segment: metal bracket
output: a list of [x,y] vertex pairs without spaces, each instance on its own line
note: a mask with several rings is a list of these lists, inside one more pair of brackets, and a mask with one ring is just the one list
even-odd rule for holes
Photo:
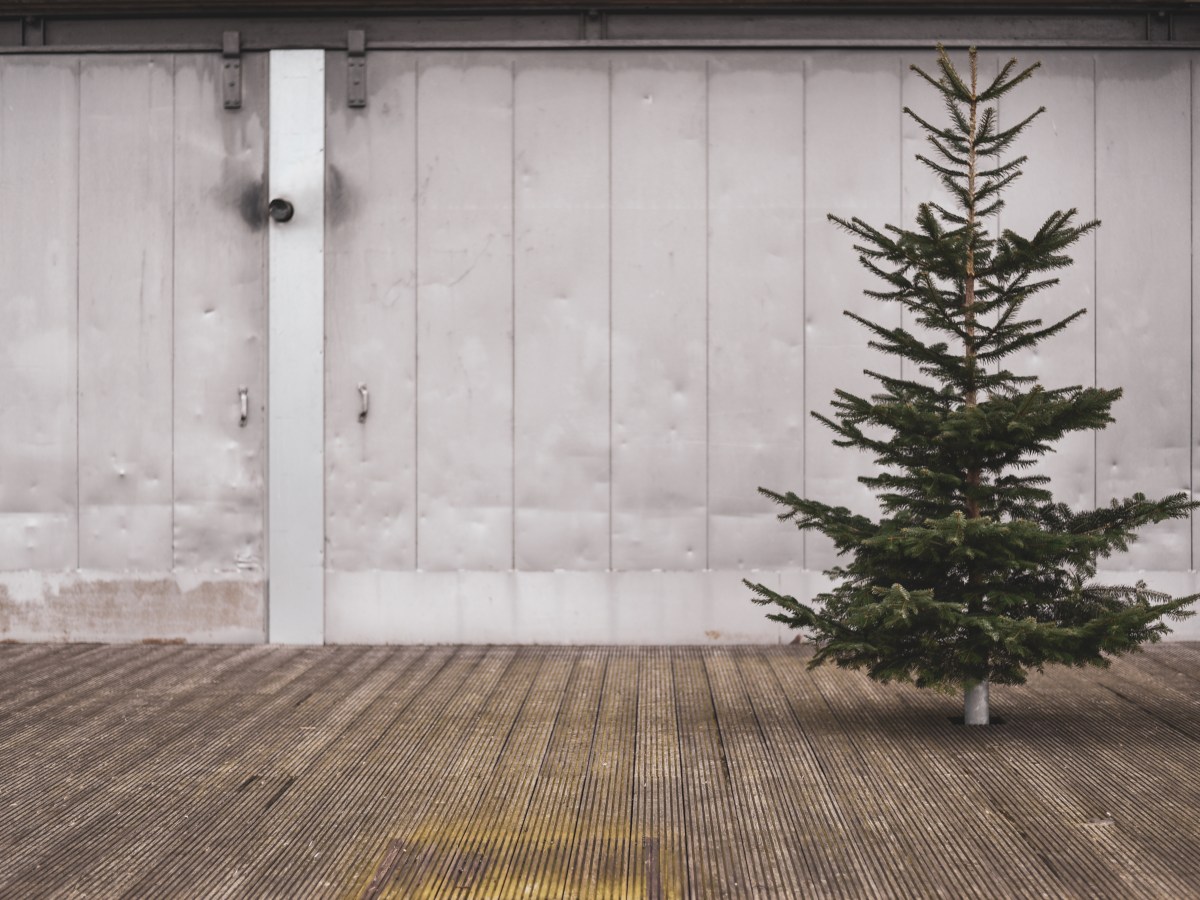
[[226,110],[240,109],[242,104],[242,85],[240,51],[240,34],[236,31],[224,31],[223,36],[223,71],[222,75],[223,89],[223,105]]
[[590,9],[583,15],[581,36],[584,41],[601,40],[607,37],[607,21],[605,16],[599,9]]
[[1163,9],[1147,15],[1147,40],[1152,41],[1167,41],[1172,39],[1172,19]]
[[45,19],[38,16],[27,16],[21,20],[22,46],[45,46]]
[[352,108],[362,108],[366,106],[367,99],[366,84],[366,62],[365,55],[366,43],[364,30],[350,30],[347,34],[347,94],[348,106]]

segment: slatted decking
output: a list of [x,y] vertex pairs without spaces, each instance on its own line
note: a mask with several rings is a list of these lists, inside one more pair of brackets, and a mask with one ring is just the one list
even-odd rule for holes
[[478,647],[289,649],[258,647],[6,645],[0,651],[0,896],[543,898],[1200,896],[1200,645],[1161,645],[1103,672],[1058,670],[1022,689],[994,689],[993,706],[1007,724],[983,730],[952,725],[958,699],[873,684],[860,675],[829,669],[806,671],[806,652],[793,647],[635,649]]

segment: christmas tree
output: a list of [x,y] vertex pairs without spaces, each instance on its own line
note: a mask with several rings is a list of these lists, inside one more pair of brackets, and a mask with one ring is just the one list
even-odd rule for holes
[[1107,656],[1131,651],[1167,632],[1163,618],[1183,618],[1199,595],[1173,599],[1139,582],[1129,587],[1092,584],[1099,560],[1126,549],[1142,525],[1188,516],[1196,505],[1183,493],[1152,501],[1140,494],[1083,512],[1053,501],[1047,478],[1032,467],[1066,433],[1106,427],[1121,390],[1076,386],[1051,388],[1004,368],[1014,354],[1055,336],[1083,314],[1084,309],[1049,325],[1026,310],[1058,282],[1052,273],[1070,264],[1066,250],[1100,223],[1078,220],[1076,210],[1055,212],[1028,238],[1003,229],[997,238],[987,227],[1003,207],[1002,190],[1020,175],[1026,157],[1006,158],[1014,142],[1044,109],[1002,130],[993,103],[1033,75],[1010,60],[981,91],[974,47],[965,78],[939,45],[937,78],[911,67],[943,97],[949,121],[942,127],[904,110],[922,129],[933,152],[916,158],[938,175],[952,202],[920,204],[914,230],[829,217],[854,238],[861,264],[883,283],[866,295],[886,304],[899,304],[910,327],[888,327],[846,312],[870,332],[869,347],[909,363],[908,378],[867,371],[880,390],[868,398],[837,390],[832,417],[813,414],[835,433],[835,445],[870,452],[881,469],[861,479],[879,498],[879,521],[788,492],[759,491],[785,508],[779,518],[828,535],[846,562],[826,572],[835,584],[810,605],[749,581],[755,602],[779,608],[768,617],[793,627],[809,629],[817,648],[811,665],[829,662],[866,671],[873,679],[963,691],[967,724],[989,724],[988,684],[1019,684],[1049,663],[1107,666]]

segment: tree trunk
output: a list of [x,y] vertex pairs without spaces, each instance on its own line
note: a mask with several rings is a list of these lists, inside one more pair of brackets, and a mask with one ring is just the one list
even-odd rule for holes
[[964,691],[964,724],[969,725],[990,725],[989,702],[989,682],[985,680],[971,684],[966,684]]

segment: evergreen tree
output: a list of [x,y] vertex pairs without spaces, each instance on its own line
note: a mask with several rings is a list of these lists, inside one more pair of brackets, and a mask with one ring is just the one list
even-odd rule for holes
[[1002,130],[992,103],[1032,76],[1037,64],[1018,72],[1013,59],[980,91],[975,49],[970,50],[970,72],[963,78],[939,44],[939,78],[911,67],[942,95],[950,122],[941,128],[904,109],[923,131],[933,152],[916,158],[938,175],[954,202],[920,204],[913,230],[828,217],[854,237],[860,263],[884,284],[866,295],[896,305],[935,342],[906,327],[889,327],[846,312],[870,332],[869,347],[908,362],[909,378],[866,372],[880,387],[869,399],[837,389],[833,417],[813,414],[836,434],[835,445],[869,451],[883,469],[860,480],[878,495],[880,521],[791,493],[759,490],[785,508],[779,518],[826,534],[849,561],[828,571],[835,585],[812,606],[748,581],[756,603],[778,607],[768,618],[811,631],[818,649],[811,665],[830,661],[882,681],[911,681],[919,687],[963,689],[967,724],[988,724],[988,683],[1018,684],[1047,663],[1107,666],[1106,654],[1129,652],[1167,632],[1162,618],[1183,618],[1199,595],[1175,599],[1138,584],[1118,587],[1093,585],[1098,560],[1127,549],[1138,527],[1185,516],[1196,506],[1184,493],[1153,501],[1140,494],[1079,513],[1052,499],[1047,478],[1030,469],[1065,433],[1104,428],[1121,390],[1077,386],[1049,388],[1003,367],[1013,354],[1053,337],[1083,314],[1084,309],[1052,324],[1025,315],[1026,306],[1058,282],[1052,273],[1070,264],[1066,250],[1100,223],[1078,221],[1076,210],[1053,212],[1029,238],[1005,230],[995,239],[984,226],[1003,208],[1002,190],[1019,176],[1026,157],[1002,158],[1042,109]]

